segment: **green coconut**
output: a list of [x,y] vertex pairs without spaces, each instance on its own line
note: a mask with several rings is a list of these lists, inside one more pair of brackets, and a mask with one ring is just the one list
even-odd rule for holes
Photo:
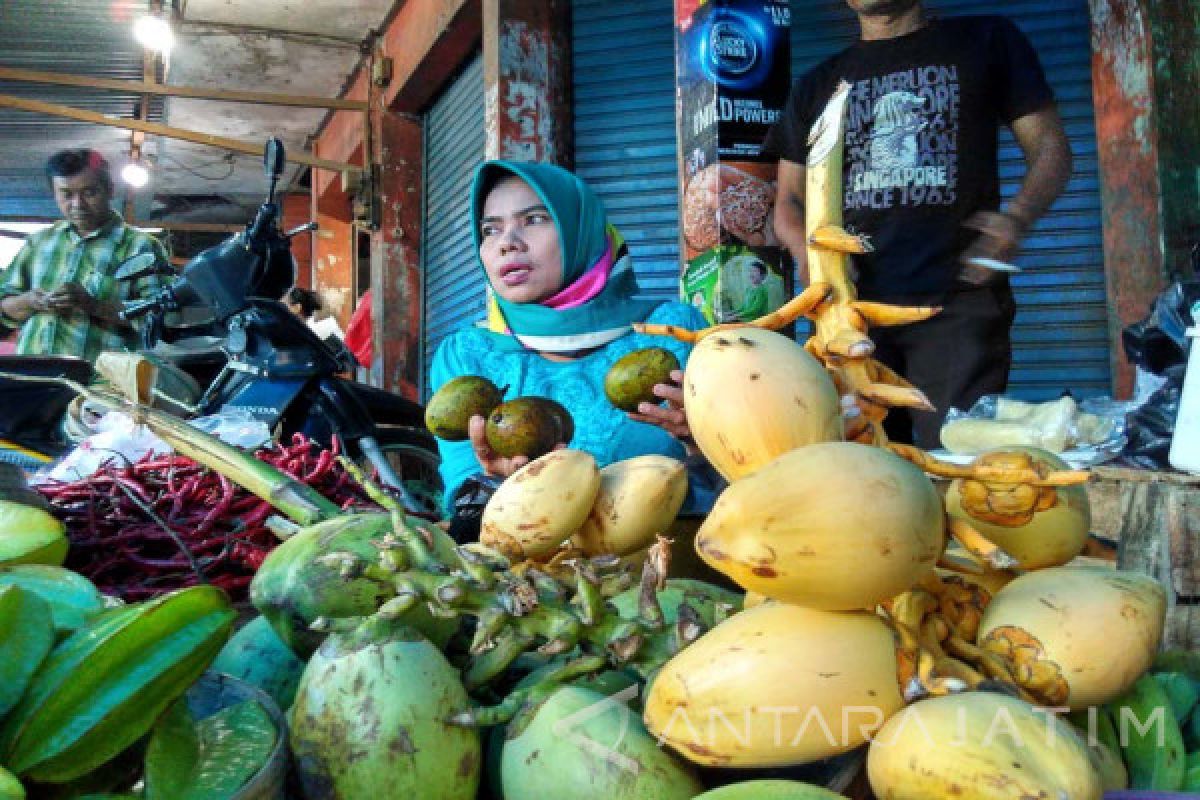
[[[300,658],[306,658],[319,646],[326,634],[311,630],[310,626],[318,617],[337,618],[364,616],[374,613],[385,600],[391,597],[379,584],[363,578],[345,578],[337,566],[323,561],[322,557],[333,552],[348,552],[375,563],[379,556],[378,543],[393,530],[392,518],[387,513],[365,513],[339,516],[298,532],[270,553],[251,582],[250,595],[254,605],[268,620],[282,641]],[[457,627],[457,620],[432,617],[424,605],[418,605],[401,617],[402,621],[418,630],[439,646],[444,645]],[[420,527],[432,539],[437,557],[444,563],[454,563],[454,543],[441,528],[410,518],[409,523]]]
[[456,671],[435,646],[412,628],[372,619],[350,632],[331,634],[311,659],[303,674],[290,715],[290,745],[305,798],[371,799],[419,797],[428,800],[474,800],[482,772],[480,738],[477,730],[450,725],[445,720],[471,703]]
[[[657,598],[667,623],[672,624],[677,621],[679,608],[685,601],[697,612],[707,628],[712,628],[717,622],[717,604],[727,605],[726,615],[742,607],[742,595],[697,579],[667,579],[665,588],[657,593]],[[638,606],[640,587],[632,587],[609,599],[620,616],[628,619],[636,619],[639,613]]]
[[693,773],[659,745],[646,730],[639,715],[602,693],[577,686],[563,686],[542,701],[524,708],[510,724],[500,760],[504,800],[539,800],[553,796],[581,800],[686,800],[698,795],[703,788]]
[[739,782],[714,789],[698,796],[693,800],[846,800],[845,796],[811,784],[787,780],[770,779]]
[[211,666],[212,670],[228,674],[252,684],[270,695],[278,704],[280,708],[287,708],[292,704],[305,664],[280,638],[265,616],[259,616],[254,618],[233,635],[219,653]]

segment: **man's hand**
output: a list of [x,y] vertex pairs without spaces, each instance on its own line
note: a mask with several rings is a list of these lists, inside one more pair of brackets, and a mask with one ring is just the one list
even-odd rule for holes
[[959,280],[967,284],[983,286],[1000,280],[998,272],[970,263],[973,258],[986,258],[1009,263],[1015,258],[1025,233],[1025,225],[1012,214],[985,211],[976,213],[964,223],[968,227],[979,231],[981,235],[964,251],[962,258],[964,264],[959,274]]
[[696,455],[699,451],[693,440],[684,409],[682,388],[683,372],[675,369],[670,375],[672,383],[656,384],[653,388],[654,394],[665,401],[665,405],[659,405],[647,402],[640,403],[637,411],[629,414],[630,418],[637,421],[658,426],[682,443],[688,455]]
[[775,236],[787,249],[795,261],[800,284],[808,285],[807,252],[807,237],[805,233],[805,216],[804,201],[806,189],[806,169],[804,165],[781,159],[778,164],[777,181],[777,192],[773,222]]
[[35,314],[48,311],[47,301],[48,293],[36,288],[19,294],[7,296],[0,300],[0,310],[9,317],[18,322],[23,323]]
[[70,282],[63,284],[46,295],[45,300],[46,310],[61,316],[67,316],[76,312],[81,312],[90,316],[96,315],[97,307],[97,301],[84,287],[77,283]]

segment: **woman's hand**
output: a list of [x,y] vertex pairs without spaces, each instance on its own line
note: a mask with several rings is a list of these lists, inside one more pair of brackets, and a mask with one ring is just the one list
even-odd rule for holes
[[468,422],[468,434],[475,454],[485,474],[503,478],[507,478],[530,461],[526,456],[503,457],[495,453],[488,443],[486,437],[486,419],[480,415],[475,415]]
[[670,375],[672,383],[661,383],[654,386],[654,394],[664,400],[665,404],[656,404],[645,402],[639,404],[638,411],[629,413],[631,419],[660,427],[682,443],[688,455],[697,455],[699,451],[692,438],[684,409],[682,388],[683,372],[675,369]]

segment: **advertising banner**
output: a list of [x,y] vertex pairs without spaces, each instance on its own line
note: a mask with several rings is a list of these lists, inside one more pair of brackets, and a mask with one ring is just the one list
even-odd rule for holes
[[776,309],[791,296],[791,259],[776,241],[770,224],[775,192],[775,163],[762,158],[761,145],[767,131],[783,111],[790,85],[789,2],[773,0],[676,0],[677,129],[680,156],[682,248],[685,254],[680,297],[698,307],[710,322],[744,321]]

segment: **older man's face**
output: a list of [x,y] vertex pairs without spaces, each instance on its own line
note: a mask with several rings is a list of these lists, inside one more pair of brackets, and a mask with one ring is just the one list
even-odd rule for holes
[[906,12],[920,5],[920,0],[847,0],[847,4],[855,13],[870,16],[876,16],[891,15]]
[[93,170],[87,169],[75,175],[68,177],[53,176],[52,183],[56,202],[61,212],[75,227],[81,235],[87,235],[99,229],[111,217],[111,189],[100,174]]

